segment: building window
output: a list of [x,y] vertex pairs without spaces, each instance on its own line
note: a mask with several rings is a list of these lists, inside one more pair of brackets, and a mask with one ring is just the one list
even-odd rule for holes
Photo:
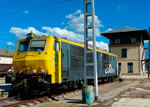
[[131,38],[131,43],[136,43],[136,38]]
[[127,57],[127,49],[122,49],[122,57]]
[[128,63],[128,73],[133,73],[133,63]]
[[115,39],[115,44],[120,44],[120,39]]
[[110,39],[110,44],[113,45],[115,44],[115,38],[113,37],[111,38]]

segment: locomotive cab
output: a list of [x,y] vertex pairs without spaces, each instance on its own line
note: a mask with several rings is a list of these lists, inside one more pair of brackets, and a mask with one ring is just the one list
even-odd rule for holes
[[50,90],[50,85],[56,83],[60,83],[61,81],[61,71],[60,73],[61,67],[60,65],[61,57],[60,45],[61,47],[60,41],[55,38],[51,36],[41,36],[39,37],[35,36],[32,32],[28,34],[27,33],[27,37],[28,38],[19,40],[16,48],[13,60],[13,66],[15,74],[16,74],[15,79],[12,83],[13,88],[21,88],[23,92],[24,91],[27,90],[39,91],[43,92],[45,90]]

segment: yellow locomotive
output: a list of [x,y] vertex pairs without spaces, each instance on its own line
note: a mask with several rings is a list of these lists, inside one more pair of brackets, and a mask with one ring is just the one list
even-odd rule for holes
[[[27,38],[18,41],[13,60],[13,67],[15,74],[16,72],[15,79],[12,83],[13,88],[16,88],[21,90],[21,92],[39,92],[48,91],[59,86],[59,87],[64,88],[72,87],[76,87],[80,86],[83,82],[84,68],[84,45],[64,39],[58,38],[51,36],[45,36],[45,35],[37,37],[32,32],[28,34],[27,33]],[[117,56],[113,54],[103,51],[97,49],[98,69],[98,78],[104,79],[108,78],[109,79],[113,79],[117,77],[118,76],[117,69]],[[93,69],[89,67],[89,73],[87,73],[93,75]],[[88,55],[88,59],[92,61],[92,55]],[[89,47],[89,49],[93,49],[91,48]]]

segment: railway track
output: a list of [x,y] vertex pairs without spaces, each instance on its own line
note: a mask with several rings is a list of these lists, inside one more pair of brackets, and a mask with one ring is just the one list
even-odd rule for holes
[[[72,96],[74,92],[75,93],[81,92],[81,89],[73,89],[75,90],[70,90],[64,91],[57,93],[53,94],[52,93],[50,97],[48,96],[43,96],[38,98],[34,98],[30,99],[22,100],[15,99],[15,97],[10,97],[2,99],[0,99],[0,103],[0,107],[15,107],[20,105],[29,106],[37,104],[41,102],[51,101],[52,100],[56,100],[62,97],[63,99],[63,97],[71,94]],[[1,104],[3,102],[7,102],[5,103],[13,101],[14,102],[15,100],[15,103],[5,104]],[[106,85],[104,84],[99,84],[99,86]],[[114,81],[110,83],[112,83],[116,81]],[[108,84],[109,84],[109,83],[105,83]]]
[[[44,96],[37,98],[30,99],[24,100],[23,101],[19,99],[15,99],[15,97],[10,97],[2,99],[0,99],[0,107],[16,107],[20,105],[28,106],[37,104],[41,102],[52,101],[50,100],[55,100],[61,96],[63,96],[74,92],[81,91],[81,89],[78,89],[70,91],[61,92],[57,94],[53,94],[49,97],[50,96]],[[11,104],[6,104],[9,102]],[[15,100],[15,104],[14,102]]]
[[2,106],[3,107],[15,107],[21,105],[23,105],[31,103],[35,103],[39,101],[45,100],[49,100],[48,97],[49,96],[45,96],[43,97],[37,98],[23,101],[11,104]]
[[6,98],[0,99],[0,102],[10,99],[10,97]]

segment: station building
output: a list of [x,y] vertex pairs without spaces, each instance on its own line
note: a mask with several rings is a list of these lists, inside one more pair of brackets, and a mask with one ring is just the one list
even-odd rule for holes
[[126,26],[106,32],[101,34],[102,35],[109,39],[110,39],[109,52],[116,54],[118,57],[118,63],[119,71],[121,71],[123,75],[144,75],[145,73],[145,65],[143,60],[145,59],[144,41],[149,39],[149,35],[147,31],[148,30],[127,26]]
[[0,64],[12,64],[13,63],[12,60],[13,62],[13,57],[14,51],[12,50],[4,49],[0,49]]
[[13,59],[13,55],[15,51],[7,49],[0,49],[0,76],[3,72],[10,71],[12,70]]

